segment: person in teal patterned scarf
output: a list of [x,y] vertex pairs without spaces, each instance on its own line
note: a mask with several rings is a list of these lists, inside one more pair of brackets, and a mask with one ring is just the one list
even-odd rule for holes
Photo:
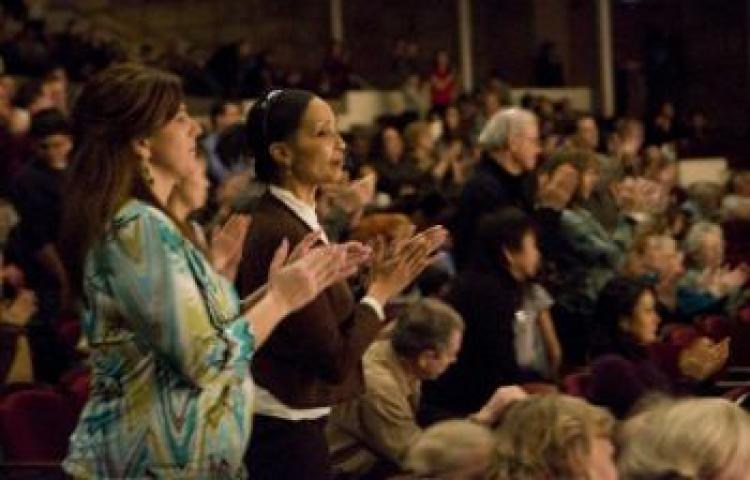
[[[268,283],[249,308],[240,302],[229,280],[217,274],[189,228],[165,208],[176,185],[191,171],[200,127],[186,112],[179,80],[170,74],[135,64],[120,64],[98,74],[86,84],[72,113],[76,143],[66,191],[66,207],[61,245],[76,293],[83,306],[82,327],[91,349],[91,393],[70,441],[69,451],[62,467],[75,478],[241,478],[246,476],[242,460],[251,432],[253,386],[248,366],[258,348],[285,316],[316,297],[322,290],[352,273],[368,254],[364,247],[354,254],[338,246],[297,249],[288,255],[288,242],[282,242],[273,259]],[[242,245],[248,222],[238,222],[236,243]]]

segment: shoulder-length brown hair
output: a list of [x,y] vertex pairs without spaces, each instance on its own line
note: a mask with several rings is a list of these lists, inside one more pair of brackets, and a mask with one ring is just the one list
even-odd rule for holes
[[124,63],[107,68],[93,77],[84,87],[73,109],[71,117],[75,144],[65,188],[65,201],[60,245],[62,254],[66,261],[74,294],[81,294],[83,265],[86,256],[91,247],[102,238],[109,223],[116,212],[128,198],[139,198],[161,209],[166,209],[153,195],[140,174],[141,163],[133,148],[134,141],[147,137],[166,124],[176,115],[183,100],[181,81],[172,74],[133,63]]

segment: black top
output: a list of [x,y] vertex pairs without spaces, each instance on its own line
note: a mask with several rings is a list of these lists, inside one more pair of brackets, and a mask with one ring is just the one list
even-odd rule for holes
[[8,255],[11,261],[17,262],[24,271],[30,284],[34,288],[41,286],[53,286],[57,284],[55,277],[40,265],[34,258],[35,254],[46,245],[55,243],[58,238],[62,213],[62,183],[65,171],[53,169],[40,160],[29,162],[19,174],[12,189],[11,198],[20,218],[20,224],[11,236]]
[[516,312],[522,307],[523,295],[523,285],[518,282],[504,269],[481,257],[459,276],[448,300],[463,317],[466,326],[462,346],[456,362],[437,381],[424,383],[423,407],[434,412],[439,411],[461,416],[475,412],[483,406],[499,386],[514,384],[523,380],[515,357],[513,326]]
[[555,235],[559,228],[560,212],[547,208],[535,208],[536,188],[536,174],[527,172],[517,175],[512,175],[486,153],[484,153],[474,173],[465,186],[461,194],[455,220],[452,226],[452,234],[455,241],[455,258],[458,265],[468,265],[476,237],[478,224],[481,217],[505,207],[516,207],[533,217],[539,229],[541,246],[543,251],[554,247]]

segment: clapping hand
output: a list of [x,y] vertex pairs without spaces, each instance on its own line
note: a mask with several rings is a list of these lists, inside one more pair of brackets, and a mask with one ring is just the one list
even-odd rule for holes
[[570,202],[578,186],[579,181],[578,174],[574,167],[568,164],[562,164],[549,175],[546,174],[539,177],[538,202],[540,206],[557,210],[563,210]]
[[529,395],[520,387],[515,385],[499,387],[493,394],[487,403],[476,413],[472,416],[475,421],[491,426],[497,422],[502,412],[513,402],[526,399]]
[[686,376],[698,381],[703,381],[714,375],[724,367],[729,355],[729,339],[728,337],[720,342],[716,343],[706,337],[700,337],[681,352],[678,360],[680,371]]
[[26,289],[21,289],[18,293],[5,312],[4,318],[15,326],[22,327],[26,326],[26,325],[37,310],[37,298],[33,291]]
[[433,253],[446,241],[447,231],[441,226],[435,226],[409,238],[404,241],[388,244],[381,238],[377,239],[373,246],[370,284],[367,294],[384,304],[390,299],[412,283],[425,267],[434,261]]
[[287,261],[289,254],[289,242],[285,239],[275,253],[270,266],[267,294],[287,314],[300,308],[312,300],[341,277],[343,271],[346,267],[346,248],[341,245],[329,245],[312,248],[306,251],[297,259],[292,262]]
[[209,240],[210,244],[210,252],[211,262],[214,268],[222,275],[232,282],[235,278],[242,255],[244,241],[252,220],[249,215],[237,214],[232,214],[224,224],[215,228],[212,232]]

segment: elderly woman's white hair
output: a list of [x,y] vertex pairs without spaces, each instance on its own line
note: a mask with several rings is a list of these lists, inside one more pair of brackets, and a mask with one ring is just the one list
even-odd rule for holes
[[[432,478],[450,478],[461,477],[462,473],[471,478],[475,478],[477,474],[481,475],[489,467],[491,454],[494,446],[494,439],[490,430],[483,426],[467,420],[448,420],[429,427],[410,448],[406,458],[405,465],[406,469],[415,474]],[[476,473],[472,476],[469,472]]]
[[507,108],[497,112],[489,119],[479,135],[478,142],[481,148],[489,150],[507,148],[509,139],[520,134],[527,125],[534,124],[537,120],[536,115],[532,112],[528,110],[520,108]]
[[692,261],[696,261],[702,247],[702,243],[705,235],[713,234],[718,235],[723,239],[723,231],[720,225],[712,222],[701,221],[696,223],[691,227],[686,236],[684,242],[684,249]]
[[621,480],[642,480],[668,478],[691,480],[714,478],[738,479],[745,478],[750,469],[750,416],[737,405],[721,398],[699,398],[674,400],[660,398],[653,401],[624,423],[619,436],[620,450],[618,465]]

